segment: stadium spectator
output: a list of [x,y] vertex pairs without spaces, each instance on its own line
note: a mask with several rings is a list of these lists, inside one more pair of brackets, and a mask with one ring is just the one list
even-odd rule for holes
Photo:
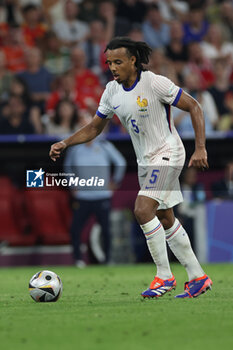
[[[121,154],[111,143],[100,138],[94,140],[82,145],[78,145],[69,150],[66,155],[64,165],[64,169],[66,173],[73,173],[81,179],[89,179],[93,176],[105,181],[104,187],[100,189],[94,186],[86,188],[72,188],[72,195],[74,200],[73,207],[73,217],[71,227],[71,237],[75,262],[77,267],[81,267],[85,266],[80,249],[82,231],[89,218],[94,214],[97,221],[100,225],[103,239],[103,248],[105,255],[104,259],[101,263],[108,263],[111,255],[111,239],[110,224],[111,198],[113,194],[113,190],[117,189],[124,176],[126,166],[126,162]],[[90,117],[82,118],[82,126],[86,126],[89,121]],[[111,174],[111,166],[114,165],[112,177]]]
[[21,5],[18,0],[4,0],[6,1],[1,1],[0,6],[0,21],[9,25],[14,25],[20,23],[21,19],[21,15],[20,6]]
[[57,0],[49,0],[51,1],[45,0],[39,0],[41,4],[40,4],[42,7],[43,16],[48,24],[49,24],[49,27],[53,27],[51,26],[57,21],[64,20],[64,10],[63,1]]
[[92,113],[97,106],[101,94],[103,90],[99,80],[98,76],[91,71],[91,70],[87,68],[87,59],[84,51],[80,48],[74,48],[71,52],[71,68],[70,72],[75,78],[76,84],[76,88],[78,93],[78,97],[79,105],[80,109],[84,109],[88,110]]
[[227,64],[232,65],[233,63],[233,46],[232,42],[228,41],[226,41],[226,38],[224,34],[222,25],[218,24],[211,24],[208,31],[206,38],[201,44],[202,49],[204,56],[208,58],[209,59],[214,60],[220,58],[221,58],[225,59]]
[[6,58],[5,54],[1,49],[0,52],[0,104],[8,97],[10,89],[12,78],[13,80],[13,75],[6,67]]
[[24,102],[25,108],[25,115],[28,115],[30,121],[33,126],[35,131],[37,134],[41,134],[43,132],[43,128],[41,118],[41,114],[39,108],[36,106],[34,106],[31,97],[31,95],[26,84],[24,80],[18,76],[14,76],[11,82],[8,97],[2,105],[2,109],[6,111],[7,109],[7,99],[11,96],[19,97]]
[[106,23],[106,28],[107,36],[109,40],[114,36],[121,36],[126,35],[131,28],[131,24],[128,18],[119,17],[116,13],[116,5],[110,0],[101,0],[98,7],[98,17]]
[[87,59],[87,68],[91,69],[99,78],[102,83],[103,84],[107,82],[107,76],[108,67],[105,62],[106,58],[104,51],[107,42],[109,41],[104,23],[98,19],[94,21],[90,22],[90,35],[89,39],[84,42],[82,47],[85,52]]
[[[219,119],[216,105],[214,100],[211,94],[207,91],[201,89],[201,84],[199,75],[195,75],[192,71],[185,73],[184,80],[184,85],[188,93],[198,101],[202,107],[205,120],[205,125],[206,135],[211,134],[218,124]],[[187,134],[194,135],[194,133],[191,121],[187,112],[176,109],[174,111],[174,122],[178,132],[182,135]]]
[[196,42],[193,42],[188,44],[188,61],[184,68],[184,73],[186,70],[190,71],[190,70],[195,74],[199,75],[201,83],[201,87],[202,89],[206,89],[212,85],[215,79],[213,66],[211,61],[204,56],[200,43]]
[[138,41],[144,41],[144,38],[142,30],[142,26],[138,24],[134,24],[130,30],[127,34],[127,36],[133,40]]
[[221,116],[221,118],[219,121],[218,126],[218,130],[224,131],[228,131],[233,130],[233,90],[232,92],[228,92],[225,96],[224,102],[225,106],[228,110],[228,113]]
[[89,34],[89,29],[88,24],[77,19],[79,12],[79,8],[78,4],[70,0],[64,1],[64,10],[65,16],[64,20],[56,21],[54,24],[53,29],[64,46],[71,47],[76,46],[87,38]]
[[145,1],[137,0],[119,0],[117,3],[117,17],[126,19],[131,23],[141,23],[143,22],[147,7],[145,3]]
[[55,115],[49,119],[45,126],[45,132],[46,134],[57,135],[67,135],[77,130],[77,127],[79,120],[78,114],[77,107],[71,100],[67,99],[61,99],[58,103],[55,110]]
[[24,39],[26,45],[31,47],[34,46],[40,46],[43,38],[48,29],[47,25],[41,21],[41,12],[38,6],[37,6],[33,4],[29,3],[22,8],[22,12],[24,21],[21,26]]
[[47,101],[46,106],[46,112],[49,116],[53,117],[55,113],[55,111],[59,102],[60,101],[64,99],[68,100],[77,105],[79,104],[79,99],[78,92],[76,88],[76,85],[75,78],[72,74],[68,72],[59,77],[58,82],[58,88],[52,92]]
[[183,43],[183,36],[184,36],[182,23],[176,20],[171,22],[170,27],[170,38],[171,38],[170,42],[165,48],[165,54],[173,63],[175,67],[177,74],[181,75],[185,64],[188,60],[188,49],[187,45]]
[[215,101],[218,111],[220,118],[220,120],[222,116],[230,113],[230,111],[225,102],[226,97],[228,93],[232,93],[233,91],[233,86],[230,82],[230,72],[231,74],[230,67],[225,63],[227,62],[223,59],[216,59],[214,65],[214,69],[215,81],[213,85],[209,89],[209,91],[213,97]]
[[190,9],[188,17],[188,21],[187,21],[183,24],[184,34],[183,42],[186,44],[196,41],[197,42],[201,42],[204,38],[208,31],[209,25],[209,24],[205,17],[205,11],[204,6],[198,4],[190,7]]
[[232,1],[228,0],[225,0],[221,2],[219,11],[221,24],[222,24],[226,33],[227,37],[230,42],[232,42],[233,38],[233,6]]
[[161,47],[160,49],[154,49],[150,57],[149,65],[149,69],[154,73],[159,75],[163,75],[171,79],[176,83],[178,83],[178,79],[175,68],[172,61],[171,61],[165,56],[164,51]]
[[79,19],[85,22],[89,23],[95,20],[96,20],[96,14],[98,13],[99,3],[100,2],[96,3],[98,2],[91,0],[85,0],[81,2],[79,6]]
[[[5,38],[7,36],[9,28],[9,24],[4,22],[2,24],[0,21],[0,46],[2,46]],[[0,15],[1,13],[1,4],[0,6]]]
[[0,128],[1,134],[31,134],[35,133],[35,130],[30,120],[29,121],[29,116],[27,112],[27,107],[23,101],[21,97],[15,96],[11,96],[8,103],[2,110],[2,115],[0,121]]
[[70,50],[66,47],[63,46],[55,33],[51,31],[50,31],[48,32],[47,32],[44,38],[43,47],[44,65],[50,73],[55,74],[53,75],[58,76],[64,73],[69,69],[70,65]]
[[[182,212],[187,214],[188,210],[191,209],[198,203],[205,201],[206,197],[205,189],[204,188],[203,184],[198,181],[198,173],[197,169],[191,167],[186,169],[185,170],[182,175],[181,184],[181,188],[183,193],[184,199],[185,197],[184,203],[181,204],[182,208]],[[187,212],[186,210],[187,207]]]
[[174,1],[168,0],[157,0],[156,2],[159,8],[161,15],[165,21],[169,23],[170,22],[176,19],[180,22],[183,22],[185,18],[186,19],[188,11],[189,11],[189,7],[186,1],[180,1],[172,0]]
[[25,44],[21,28],[17,25],[13,25],[9,27],[7,34],[4,39],[2,45],[2,49],[4,52],[6,57],[7,69],[14,73],[17,73],[22,71],[25,70],[26,66],[25,53]]
[[27,49],[26,53],[26,57],[27,69],[20,73],[19,72],[19,76],[23,79],[27,85],[28,88],[31,93],[32,100],[34,104],[41,108],[42,113],[45,107],[45,103],[50,95],[51,91],[52,82],[54,78],[52,74],[48,72],[48,71],[42,64],[41,49],[34,47]]
[[233,162],[231,159],[226,165],[225,169],[224,170],[224,174],[223,178],[219,180],[214,182],[211,187],[213,196],[214,198],[223,199],[228,199],[233,200]]
[[168,24],[164,23],[164,22],[161,16],[158,6],[155,4],[151,5],[150,5],[147,11],[146,18],[143,22],[142,25],[142,29],[145,40],[151,48],[161,48],[169,44],[170,42],[170,28]]
[[31,108],[32,104],[31,96],[28,88],[27,85],[24,80],[20,77],[16,75],[17,76],[14,76],[11,82],[9,93],[12,95],[20,97],[25,103],[29,110]]

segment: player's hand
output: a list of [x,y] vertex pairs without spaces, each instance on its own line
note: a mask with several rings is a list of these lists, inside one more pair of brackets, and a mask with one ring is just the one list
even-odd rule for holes
[[49,154],[50,158],[54,161],[56,161],[56,159],[60,157],[61,152],[67,147],[64,141],[61,141],[56,143],[51,146]]
[[196,149],[191,158],[189,162],[188,167],[194,166],[193,167],[202,169],[203,170],[208,169],[209,167],[207,159],[207,153],[205,148],[199,148],[201,149]]

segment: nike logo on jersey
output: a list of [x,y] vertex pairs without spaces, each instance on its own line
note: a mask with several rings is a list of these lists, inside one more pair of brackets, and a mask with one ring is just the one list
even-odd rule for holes
[[112,108],[115,110],[121,106],[119,105],[115,107]]

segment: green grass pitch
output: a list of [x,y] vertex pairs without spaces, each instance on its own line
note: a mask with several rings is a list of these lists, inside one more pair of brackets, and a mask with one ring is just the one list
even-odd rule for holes
[[[209,265],[203,266],[214,282],[213,290],[195,299],[176,300],[173,295],[181,292],[186,278],[185,270],[177,264],[171,266],[177,280],[177,289],[161,298],[150,300],[145,300],[140,297],[140,292],[145,289],[152,280],[155,270],[154,266],[150,264],[141,265],[107,266],[92,266],[82,270],[72,267],[50,267],[4,268],[0,269],[0,350],[35,350],[59,349],[70,350],[116,350],[167,349],[178,350],[183,349],[190,350],[203,349],[219,350],[233,349],[233,266],[229,264]],[[28,294],[28,283],[33,274],[43,269],[49,269],[55,271],[61,278],[63,282],[63,295],[57,303],[35,303]]]

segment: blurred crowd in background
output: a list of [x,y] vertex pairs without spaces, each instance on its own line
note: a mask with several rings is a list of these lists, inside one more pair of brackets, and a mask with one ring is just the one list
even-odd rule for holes
[[[113,0],[1,0],[0,5],[0,134],[40,134],[59,135],[68,134],[77,129],[84,119],[94,115],[98,106],[98,102],[107,82],[112,78],[105,61],[104,49],[113,36],[126,36],[138,41],[145,41],[152,47],[153,52],[147,68],[157,74],[167,76],[197,99],[203,107],[207,134],[217,130],[228,131],[233,130],[233,1],[209,0]],[[190,115],[174,108],[174,120],[179,133],[193,134]],[[109,126],[108,132],[126,133],[115,116]]]
[[[57,139],[73,132],[87,123],[96,112],[101,95],[106,85],[112,78],[107,65],[104,51],[107,43],[115,36],[127,36],[134,40],[147,42],[153,50],[147,69],[169,78],[199,101],[203,108],[207,134],[214,138],[216,131],[233,131],[233,0],[54,0],[0,0],[0,135],[15,135],[30,134],[41,135],[38,140],[48,139],[42,135],[54,135]],[[1,244],[22,245],[45,244],[68,244],[75,234],[70,230],[71,214],[71,205],[67,191],[25,191],[25,161],[15,155],[14,161],[7,161],[3,168],[7,176],[0,177],[1,192],[0,211],[1,220],[0,235],[0,252]],[[190,234],[190,238],[195,247],[196,224],[201,222],[199,208],[204,212],[203,206],[207,200],[215,199],[228,201],[233,199],[233,162],[230,158],[219,174],[212,172],[201,174],[194,169],[185,169],[181,179],[181,185],[185,201],[177,209],[177,215]],[[112,203],[111,233],[114,247],[120,242],[120,257],[115,257],[115,261],[122,261],[123,252],[128,256],[128,232],[132,232],[132,243],[137,261],[148,259],[144,238],[139,227],[128,212],[132,210],[137,190],[135,184],[135,193],[128,191],[126,196],[115,190]],[[181,136],[194,137],[193,130],[189,114],[173,107],[174,122]],[[108,125],[107,132],[112,133],[119,140],[126,132],[115,115]],[[136,173],[127,173],[125,179],[126,188],[137,179]],[[220,217],[226,224],[228,210],[232,213],[232,208],[223,207],[224,215]],[[96,160],[102,155],[91,157],[91,149],[89,144],[87,159]],[[80,210],[75,197],[72,206],[73,212]],[[84,208],[86,216],[89,209],[94,210],[90,204]],[[23,187],[17,182],[19,177],[24,180]],[[104,223],[107,230],[109,223],[108,216]],[[108,261],[108,250],[104,259],[98,261]],[[105,206],[107,198],[101,198]],[[108,238],[105,243],[109,245]]]

